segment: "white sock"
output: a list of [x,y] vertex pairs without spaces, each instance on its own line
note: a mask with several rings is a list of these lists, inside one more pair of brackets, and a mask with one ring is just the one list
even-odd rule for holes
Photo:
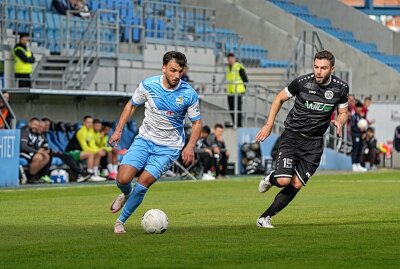
[[94,172],[92,168],[88,168],[87,171],[88,173],[93,174],[94,174]]
[[110,173],[114,172],[113,171],[113,167],[111,163],[109,163],[108,165],[107,163],[107,168]]
[[118,164],[114,164],[116,165],[112,165],[112,171],[115,173],[119,172],[118,171]]
[[93,167],[94,173],[97,177],[99,174],[99,167],[97,166],[95,166]]

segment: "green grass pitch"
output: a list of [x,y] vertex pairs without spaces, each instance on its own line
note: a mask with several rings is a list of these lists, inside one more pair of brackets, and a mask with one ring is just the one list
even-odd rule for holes
[[[249,177],[210,182],[192,181],[158,182],[149,190],[143,203],[127,223],[126,227],[127,233],[122,235],[113,235],[113,223],[117,216],[108,212],[110,202],[119,192],[113,184],[87,184],[68,187],[28,188],[13,190],[0,190],[0,268],[146,268],[391,268],[400,268],[400,171],[387,171],[361,174],[316,174],[288,207],[273,219],[274,229],[263,230],[256,227],[256,218],[270,204],[279,189],[275,188],[264,194],[258,194],[257,188],[260,177]],[[169,227],[166,233],[159,235],[146,235],[139,224],[142,213],[151,208],[160,208],[169,216]]]

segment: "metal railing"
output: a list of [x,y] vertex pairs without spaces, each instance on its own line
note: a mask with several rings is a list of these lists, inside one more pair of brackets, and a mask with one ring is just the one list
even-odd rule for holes
[[289,81],[302,74],[309,72],[313,67],[313,58],[315,53],[324,49],[324,47],[316,31],[304,31],[301,38],[297,42],[290,58],[288,66],[285,73],[285,76],[281,84],[283,88]]
[[210,8],[193,6],[181,4],[174,4],[151,0],[145,0],[142,5],[141,20],[146,29],[144,42],[148,42],[154,40],[161,43],[165,43],[173,45],[191,45],[209,47],[214,47],[215,41],[215,31],[216,19],[215,10]]
[[[72,52],[69,62],[63,75],[63,89],[84,89],[88,87],[85,83],[86,75],[92,64],[98,59],[100,55],[117,58],[119,53],[119,21],[118,12],[105,10],[97,10],[91,19],[86,23],[82,23],[85,27],[83,32],[78,31],[82,25],[77,25],[78,21],[73,19],[72,14],[68,14],[63,20],[61,32],[66,32],[66,37],[62,36],[62,55],[68,55]],[[101,16],[112,16],[113,19],[108,21],[108,23],[100,22]],[[72,35],[78,36],[78,40],[71,38]],[[67,13],[76,13],[70,11]],[[70,49],[75,47],[75,50]]]

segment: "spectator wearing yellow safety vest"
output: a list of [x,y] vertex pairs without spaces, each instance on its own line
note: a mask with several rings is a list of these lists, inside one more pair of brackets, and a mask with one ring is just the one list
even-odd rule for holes
[[21,34],[19,39],[19,43],[15,45],[14,52],[14,57],[15,61],[14,68],[15,74],[15,78],[18,82],[18,88],[31,88],[31,76],[33,69],[32,65],[35,61],[35,57],[34,57],[32,52],[28,50],[29,36],[25,34]]
[[[231,113],[232,120],[235,124],[235,110],[237,111],[237,121],[236,126],[241,128],[242,124],[242,96],[246,91],[246,87],[244,83],[247,83],[248,81],[244,66],[240,63],[236,61],[235,55],[232,52],[227,55],[228,64],[226,72],[226,81],[227,85],[226,88],[228,96],[228,103],[229,109]],[[237,105],[236,110],[235,107],[235,94],[237,94]]]

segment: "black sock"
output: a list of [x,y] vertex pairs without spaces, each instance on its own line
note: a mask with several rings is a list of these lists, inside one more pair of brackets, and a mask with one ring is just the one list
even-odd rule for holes
[[300,190],[289,184],[277,194],[274,201],[271,205],[261,216],[261,217],[265,217],[269,216],[271,217],[275,215],[282,210],[291,202],[298,192]]

